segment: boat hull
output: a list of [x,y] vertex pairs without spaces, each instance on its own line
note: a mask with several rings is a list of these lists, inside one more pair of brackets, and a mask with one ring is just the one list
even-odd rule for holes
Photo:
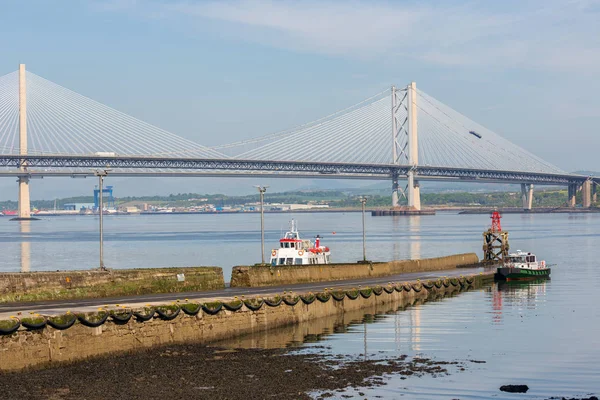
[[536,270],[520,268],[509,268],[503,267],[497,269],[497,278],[508,281],[515,280],[522,280],[533,279],[546,278],[550,276],[551,270],[550,268],[538,269]]

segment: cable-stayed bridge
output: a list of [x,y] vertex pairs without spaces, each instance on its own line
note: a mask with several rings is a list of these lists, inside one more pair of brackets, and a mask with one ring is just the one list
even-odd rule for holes
[[[28,71],[21,65],[20,70],[0,77],[0,175],[19,177],[19,215],[27,218],[29,211],[28,179],[37,176],[68,176],[93,175],[92,169],[110,169],[110,175],[259,176],[391,180],[393,205],[398,206],[405,197],[410,208],[420,210],[420,181],[433,180],[521,183],[525,208],[531,208],[534,184],[566,185],[569,189],[568,203],[574,207],[576,192],[581,189],[585,208],[595,201],[597,181],[593,178],[567,173],[501,137],[416,88],[414,83],[402,88],[393,87],[352,106],[322,118],[286,131],[214,147],[207,147],[139,120],[49,81]],[[403,189],[398,182],[403,178],[409,183]]]

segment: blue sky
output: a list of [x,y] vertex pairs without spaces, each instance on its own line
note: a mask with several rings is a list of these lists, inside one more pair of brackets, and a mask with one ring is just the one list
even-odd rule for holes
[[0,13],[0,75],[16,70],[19,63],[26,63],[29,70],[54,82],[165,129],[210,146],[270,133],[306,122],[353,104],[392,85],[416,81],[418,87],[478,122],[565,170],[600,170],[598,158],[600,114],[600,2],[596,0],[546,1],[376,1],[172,1],[100,0],[84,2],[64,0],[60,1],[4,1]]

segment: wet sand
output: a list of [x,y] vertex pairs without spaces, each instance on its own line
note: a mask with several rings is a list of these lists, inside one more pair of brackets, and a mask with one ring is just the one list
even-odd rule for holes
[[330,355],[326,348],[312,348],[310,355],[287,349],[228,349],[185,344],[169,346],[130,354],[89,360],[68,365],[58,365],[46,369],[4,374],[0,374],[0,392],[4,399],[177,399],[185,398],[204,399],[264,399],[268,398],[305,399],[315,398],[314,392],[320,393],[316,398],[344,397],[344,388],[351,387],[357,388],[383,385],[386,381],[385,375],[398,374],[403,378],[418,375],[442,376],[451,372],[463,370],[468,362],[435,361],[423,358],[409,358],[403,355],[395,358],[364,359]]

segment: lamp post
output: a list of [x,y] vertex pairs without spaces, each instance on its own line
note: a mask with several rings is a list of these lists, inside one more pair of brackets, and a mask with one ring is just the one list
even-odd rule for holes
[[258,189],[260,196],[260,205],[261,227],[261,263],[265,265],[264,252],[264,211],[263,207],[264,201],[264,194],[269,186],[260,186],[256,185],[255,187]]
[[366,244],[365,223],[365,207],[367,200],[367,198],[363,196],[359,198],[360,203],[361,201],[362,211],[362,226],[363,246],[363,260],[361,261],[365,262],[367,261],[366,256]]
[[103,179],[109,174],[107,173],[111,170],[105,169],[102,170],[97,170],[93,173],[99,178],[99,241],[99,266],[100,270],[107,270],[104,264],[103,247]]

